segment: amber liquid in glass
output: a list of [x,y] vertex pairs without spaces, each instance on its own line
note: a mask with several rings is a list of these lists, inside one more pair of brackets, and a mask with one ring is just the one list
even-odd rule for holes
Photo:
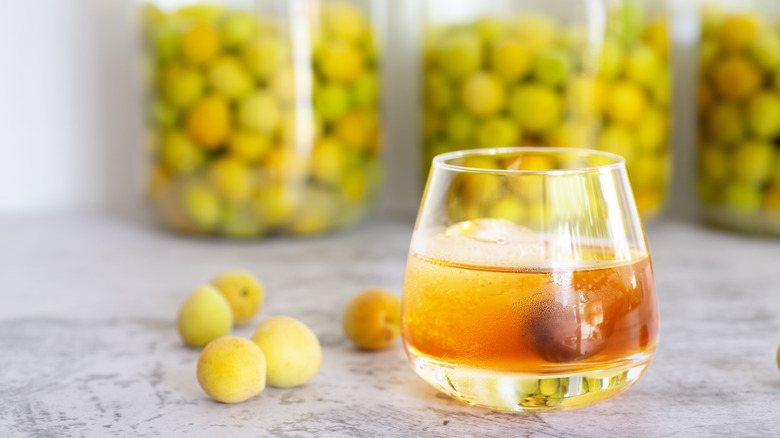
[[[548,263],[552,268],[512,268],[457,264],[410,252],[404,285],[402,330],[406,352],[423,378],[454,396],[469,403],[513,410],[569,409],[588,405],[622,392],[637,380],[648,364],[656,347],[658,336],[658,317],[651,263],[647,255],[638,255],[629,261],[589,260],[565,263]],[[605,250],[593,251],[603,257]]]

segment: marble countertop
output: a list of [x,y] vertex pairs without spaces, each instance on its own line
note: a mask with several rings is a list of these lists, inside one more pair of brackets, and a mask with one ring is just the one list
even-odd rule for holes
[[[399,220],[373,220],[347,232],[307,239],[277,238],[255,242],[232,242],[178,237],[155,229],[146,220],[104,215],[0,216],[0,437],[122,436],[145,437],[280,436],[313,437],[330,436],[632,436],[673,437],[712,436],[766,437],[780,435],[780,373],[774,357],[780,340],[780,240],[731,234],[673,220],[653,225],[647,231],[655,268],[661,315],[661,340],[654,360],[644,377],[625,394],[582,410],[539,414],[498,412],[465,406],[439,393],[415,375],[399,344],[377,354],[356,351],[341,334],[340,315],[349,297],[366,287],[385,287],[400,294],[412,223]],[[325,356],[321,372],[305,386],[289,389],[270,388],[247,402],[230,406],[211,401],[199,387],[194,373],[198,350],[183,347],[174,326],[178,307],[191,290],[222,270],[238,267],[252,270],[266,284],[267,300],[259,318],[285,314],[306,322],[320,338]],[[235,329],[237,335],[250,336],[254,326]]]

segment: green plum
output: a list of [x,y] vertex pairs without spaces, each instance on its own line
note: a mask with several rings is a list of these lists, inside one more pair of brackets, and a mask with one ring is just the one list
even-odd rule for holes
[[728,143],[736,141],[743,137],[747,129],[746,122],[743,117],[743,112],[740,107],[733,103],[726,101],[715,105],[704,117],[705,128],[708,138],[713,141],[721,143]]
[[207,185],[200,182],[192,182],[185,188],[183,196],[183,207],[188,216],[198,225],[206,229],[213,229],[218,223],[221,216],[221,202],[216,192]]
[[259,325],[251,338],[261,349],[265,353],[267,368],[267,384],[273,387],[282,388],[299,386],[312,379],[318,372],[322,363],[322,350],[319,340],[309,327],[298,320],[284,316],[275,316],[265,320]]
[[701,177],[706,178],[709,184],[721,182],[725,182],[729,176],[729,169],[732,158],[727,150],[713,145],[701,145],[699,152],[699,170]]
[[533,67],[534,77],[542,83],[551,86],[557,86],[562,84],[569,79],[573,69],[573,63],[571,54],[565,50],[557,48],[544,48],[538,50],[535,54]]
[[167,103],[177,110],[185,108],[198,100],[204,92],[205,86],[205,81],[203,77],[197,69],[183,67],[178,65],[172,65],[163,71],[160,84],[161,92]]
[[352,88],[352,101],[357,108],[372,108],[376,107],[379,93],[377,76],[375,72],[371,71],[366,71],[357,78]]
[[738,144],[735,148],[731,163],[733,167],[732,173],[736,180],[758,187],[762,185],[769,180],[776,156],[774,145],[772,143],[756,141],[748,141]]
[[460,29],[439,42],[436,52],[437,57],[436,62],[440,69],[448,76],[453,79],[461,79],[470,75],[478,70],[482,64],[484,55],[481,41],[478,34],[466,30]]
[[262,392],[266,386],[266,361],[265,354],[257,344],[247,339],[234,336],[224,336],[208,343],[199,356],[196,373],[199,384],[209,397],[221,403],[239,403],[249,399]]
[[611,10],[607,21],[608,31],[618,39],[623,44],[630,45],[637,41],[641,35],[645,21],[645,12],[643,7],[638,1],[625,1],[620,3],[615,9]]
[[314,106],[315,110],[320,116],[324,122],[332,122],[344,116],[351,106],[351,101],[349,93],[347,89],[337,84],[329,84],[321,87],[314,93]]
[[520,132],[518,126],[518,122],[508,117],[493,117],[480,123],[477,130],[477,144],[481,147],[496,147],[515,146],[520,137]]
[[625,158],[627,162],[631,162],[634,158],[637,149],[633,133],[630,129],[618,124],[613,124],[605,127],[599,140],[598,149],[619,155]]
[[476,126],[475,120],[463,111],[454,111],[447,116],[445,124],[445,129],[447,137],[450,141],[460,144],[467,144],[473,138]]
[[478,72],[472,75],[464,82],[461,94],[461,98],[464,105],[468,110],[474,114],[481,116],[488,116],[496,113],[504,107],[506,99],[506,94],[503,86],[503,82],[494,75],[489,73]]
[[424,79],[424,92],[425,104],[432,109],[439,110],[445,110],[453,103],[453,97],[452,86],[444,75],[438,72],[433,71],[426,73]]
[[251,93],[241,100],[238,110],[238,119],[243,127],[257,131],[265,135],[271,136],[280,126],[281,112],[277,102],[269,92],[262,89],[259,89]]
[[178,131],[171,131],[163,136],[160,159],[168,171],[176,175],[186,175],[194,172],[204,164],[205,160],[205,155],[202,149],[196,144],[190,140],[188,136]]
[[227,200],[235,202],[241,202],[249,199],[253,185],[253,179],[252,174],[249,168],[243,161],[233,157],[225,156],[213,162],[209,170],[209,180],[221,197]]
[[507,39],[496,44],[492,49],[490,60],[492,69],[496,75],[508,82],[516,81],[523,78],[531,71],[533,56],[532,52],[520,41],[512,39]]
[[252,89],[254,84],[250,75],[240,62],[236,58],[228,56],[223,56],[211,62],[208,72],[209,84],[216,90],[228,97],[234,99],[240,99],[248,94]]
[[747,121],[751,130],[758,138],[769,139],[777,137],[780,133],[780,96],[772,92],[761,92],[750,99],[747,104]]
[[560,122],[563,110],[563,104],[559,95],[552,88],[537,84],[518,85],[511,93],[509,100],[509,108],[512,115],[519,123],[521,127],[529,132],[538,133],[543,133],[553,128]]
[[726,185],[723,194],[723,202],[737,212],[753,214],[761,208],[762,196],[760,189],[753,185],[741,182],[733,182]]
[[250,13],[244,12],[234,11],[225,15],[220,24],[219,32],[222,43],[225,47],[230,49],[237,48],[244,46],[248,43],[253,40],[258,30],[257,18]]
[[358,48],[351,44],[340,40],[333,40],[320,50],[317,57],[318,65],[324,77],[328,80],[339,83],[353,83],[365,70],[365,66],[366,62],[362,53]]
[[750,50],[753,57],[762,68],[769,70],[773,70],[780,66],[780,34],[774,31],[762,32],[757,36],[750,46]]
[[204,285],[193,292],[182,305],[178,313],[177,326],[179,333],[186,345],[196,347],[201,347],[216,339],[229,333],[233,325],[233,314],[230,305],[223,295],[212,286]]
[[243,59],[246,64],[259,80],[268,81],[284,64],[289,56],[289,51],[280,38],[270,35],[261,35],[247,45],[243,55]]
[[651,87],[657,79],[664,74],[665,68],[658,52],[646,45],[640,44],[630,51],[626,60],[626,77],[630,80],[645,86]]

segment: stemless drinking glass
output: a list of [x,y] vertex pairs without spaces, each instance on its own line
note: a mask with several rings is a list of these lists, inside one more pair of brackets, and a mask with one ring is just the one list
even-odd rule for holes
[[568,410],[589,405],[623,392],[640,378],[651,360],[658,342],[658,310],[651,262],[622,157],[599,151],[547,147],[482,149],[446,153],[435,157],[414,232],[406,269],[402,306],[402,331],[406,352],[417,373],[435,387],[469,404],[516,411]]

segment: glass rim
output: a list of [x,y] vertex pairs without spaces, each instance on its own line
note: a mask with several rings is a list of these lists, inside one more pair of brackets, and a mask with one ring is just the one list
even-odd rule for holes
[[[625,158],[619,155],[608,152],[583,148],[568,148],[549,146],[516,146],[514,147],[479,148],[460,150],[442,153],[432,158],[432,168],[437,169],[444,169],[461,173],[477,173],[501,175],[557,175],[591,173],[606,170],[615,170],[625,167]],[[571,154],[582,156],[599,156],[612,159],[613,162],[600,165],[540,170],[528,169],[485,168],[459,165],[448,162],[458,158],[477,156],[495,156],[514,153],[518,154],[535,152],[552,155]]]

